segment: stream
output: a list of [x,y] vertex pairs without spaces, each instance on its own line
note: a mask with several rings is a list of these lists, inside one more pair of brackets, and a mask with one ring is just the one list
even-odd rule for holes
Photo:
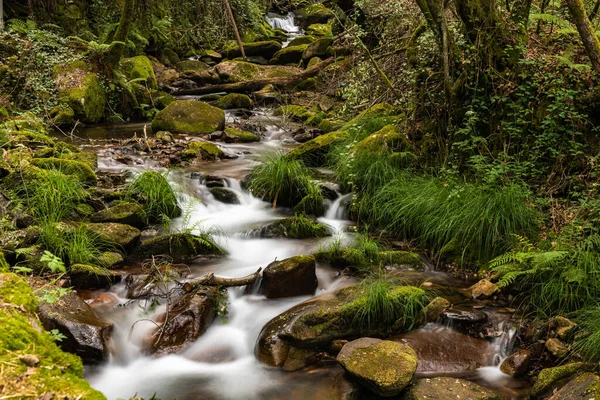
[[[114,324],[109,359],[105,364],[87,369],[86,377],[93,387],[101,391],[111,400],[136,396],[149,399],[154,395],[161,399],[330,399],[338,398],[339,382],[344,370],[333,360],[323,361],[309,369],[290,373],[260,364],[255,358],[254,349],[259,332],[269,320],[312,296],[308,296],[273,300],[240,288],[229,288],[228,293],[228,318],[219,318],[191,345],[178,354],[154,356],[142,352],[145,339],[154,331],[154,321],[165,311],[165,304],[153,307],[142,301],[130,302],[124,283],[118,283],[106,291],[94,291],[87,300],[100,317]],[[337,200],[330,202],[326,214],[319,220],[328,226],[334,236],[328,238],[296,240],[257,238],[249,232],[271,222],[291,215],[289,210],[272,208],[270,204],[255,197],[241,188],[240,182],[264,152],[293,147],[291,136],[282,128],[283,122],[266,109],[255,109],[248,119],[265,128],[260,142],[247,144],[219,144],[222,148],[239,157],[171,171],[168,177],[178,194],[183,216],[172,221],[176,229],[217,228],[224,234],[217,241],[228,252],[224,258],[200,261],[189,265],[189,276],[196,277],[212,272],[222,277],[240,277],[250,274],[274,261],[316,251],[335,236],[347,241],[352,240],[352,234],[343,229],[353,224],[345,218],[344,206],[349,196],[340,194]],[[392,339],[412,344],[420,355],[417,377],[454,376],[470,380],[499,391],[510,399],[526,398],[527,383],[502,374],[498,366],[513,348],[516,325],[507,314],[494,305],[477,303],[477,308],[486,313],[492,323],[494,340],[473,338],[462,333],[451,323],[434,323]],[[102,151],[104,141],[129,138],[142,132],[143,124],[126,124],[115,127],[101,126],[80,129],[77,134],[85,139],[92,139],[88,149],[99,153],[99,170],[142,172],[148,169],[162,169],[157,165],[144,159],[133,165],[124,165]],[[468,285],[432,268],[428,272],[394,271],[420,283],[430,282],[433,289],[457,303],[472,307],[471,300],[457,294],[457,289]],[[315,296],[334,291],[353,280],[325,264],[317,264],[318,285]],[[201,180],[202,175],[216,175],[224,179],[227,187],[235,192],[240,201],[237,205],[225,204],[215,200]],[[269,14],[266,19],[271,25],[289,31],[291,37],[301,32],[293,23],[293,15],[279,16]],[[240,116],[237,110],[227,110],[227,121],[231,122]]]

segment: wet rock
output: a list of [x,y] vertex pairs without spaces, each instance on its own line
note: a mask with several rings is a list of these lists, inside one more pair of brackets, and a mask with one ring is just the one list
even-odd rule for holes
[[232,190],[222,187],[214,187],[210,189],[210,192],[217,201],[227,204],[240,204],[239,198],[238,198],[236,193]]
[[552,335],[555,335],[558,339],[562,340],[566,340],[573,332],[577,326],[576,323],[564,317],[560,316],[557,316],[552,318],[549,322],[549,326]]
[[543,369],[539,374],[531,391],[531,395],[535,397],[548,392],[560,385],[560,382],[572,376],[587,366],[583,363],[578,362],[574,363],[571,363],[555,367]]
[[568,353],[569,349],[566,345],[556,338],[551,338],[546,341],[545,346],[548,351],[553,355],[558,358],[562,358],[563,357]]
[[211,175],[207,175],[204,179],[204,184],[209,188],[222,187],[220,188],[225,187],[225,182],[223,178],[216,176]]
[[217,160],[225,157],[223,150],[213,143],[204,141],[191,141],[188,145],[188,149],[183,153],[187,157],[195,157],[200,160],[216,161]]
[[564,386],[549,398],[549,400],[589,400],[596,399],[600,393],[600,377],[594,373],[587,372],[571,380]]
[[330,233],[326,226],[311,219],[306,217],[292,217],[282,219],[262,227],[259,232],[260,237],[267,238],[277,238],[284,237],[292,239],[301,239],[315,237],[324,237],[330,235]]
[[109,287],[120,280],[120,275],[106,268],[94,265],[80,264],[75,264],[70,266],[69,276],[74,287],[78,289],[97,289]]
[[168,317],[162,316],[166,319],[161,327],[153,336],[154,340],[151,348],[151,352],[162,355],[176,353],[180,351],[192,343],[206,331],[214,319],[217,306],[217,294],[216,289],[207,287],[196,293],[189,293],[185,295],[173,304],[169,310]]
[[450,302],[446,299],[442,297],[436,297],[428,303],[428,304],[421,312],[419,319],[419,324],[423,325],[429,323],[437,321],[441,316],[450,306]]
[[548,332],[548,324],[544,322],[540,321],[533,321],[527,328],[524,335],[525,341],[530,344],[535,343],[542,339],[546,337]]
[[209,140],[214,141],[219,140],[223,137],[224,133],[223,131],[216,131],[209,134]]
[[249,109],[253,107],[253,101],[247,95],[243,94],[234,93],[230,93],[220,98],[214,105],[222,109],[233,109],[244,108]]
[[203,240],[191,234],[185,234],[176,234],[160,236],[145,240],[143,240],[135,250],[133,256],[139,259],[147,259],[157,255],[166,255],[172,258],[174,262],[188,261],[193,259],[200,255],[213,255],[222,254],[221,249],[215,246],[210,246]]
[[223,130],[225,123],[225,115],[222,109],[214,107],[202,102],[191,100],[176,100],[164,109],[157,113],[152,122],[152,127],[153,131],[158,131],[163,130],[173,132],[179,132],[193,134],[207,134],[217,130]]
[[336,184],[331,182],[319,182],[318,184],[321,190],[321,192],[323,196],[323,198],[328,199],[333,201],[337,199],[339,196],[338,192],[339,188],[340,187]]
[[407,400],[425,400],[423,399],[448,400],[466,399],[473,400],[502,400],[502,396],[495,392],[470,381],[449,377],[437,377],[418,380],[414,385],[412,385],[405,398]]
[[531,364],[532,354],[529,350],[523,349],[511,354],[511,355],[504,360],[500,366],[500,370],[504,373],[513,377],[517,377],[523,375],[527,372],[530,365]]
[[86,228],[97,234],[103,239],[110,243],[112,243],[127,251],[137,244],[140,238],[141,234],[140,230],[129,225],[116,223],[91,223],[86,224]]
[[96,363],[104,361],[108,355],[106,342],[110,337],[113,329],[112,325],[98,318],[90,306],[73,292],[61,297],[59,302],[53,304],[43,303],[39,305],[38,315],[45,329],[50,330],[56,329],[67,338],[57,343],[65,351],[79,355],[87,363]]
[[160,131],[156,133],[155,138],[167,143],[174,143],[175,141],[174,137],[173,136],[170,132],[166,131]]
[[337,357],[338,362],[362,385],[376,394],[387,397],[398,395],[410,382],[417,368],[418,359],[414,350],[407,346],[397,342],[370,338],[362,338],[348,343],[343,347]]
[[316,275],[316,264],[314,256],[296,256],[280,261],[274,261],[265,268],[263,275],[261,286],[261,293],[268,298],[273,298],[290,297],[306,295],[313,295],[318,285],[318,281]]
[[499,290],[496,284],[493,283],[485,279],[483,279],[478,282],[467,289],[466,292],[469,296],[475,299],[480,298],[486,298],[490,297],[494,294]]
[[411,251],[393,250],[395,251],[385,251],[379,253],[379,259],[383,262],[385,266],[403,266],[412,267],[416,269],[422,269],[424,265],[419,256],[419,255]]
[[466,325],[481,324],[486,323],[488,319],[487,315],[483,312],[475,309],[471,307],[463,307],[455,306],[443,312],[441,316],[445,320],[452,323],[459,325]]
[[279,64],[283,65],[290,64],[297,65],[302,59],[303,55],[305,51],[309,45],[305,44],[304,45],[290,46],[282,49],[275,54],[269,63],[273,65]]
[[142,230],[146,225],[145,218],[145,213],[143,209],[139,204],[133,203],[124,203],[100,211],[94,214],[90,218],[91,221],[97,223],[105,223],[109,222],[129,225]]
[[235,128],[230,127],[225,129],[224,134],[221,138],[221,140],[227,143],[247,143],[256,142],[260,141],[260,137],[258,135]]

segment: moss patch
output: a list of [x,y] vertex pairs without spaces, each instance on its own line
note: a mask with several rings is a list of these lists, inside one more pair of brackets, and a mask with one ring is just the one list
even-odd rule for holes
[[223,157],[224,153],[218,146],[214,144],[209,142],[199,141],[194,141],[189,143],[188,150],[185,151],[186,155],[194,156],[202,160],[214,161]]
[[531,396],[537,396],[551,389],[557,382],[574,374],[581,370],[584,365],[583,363],[572,363],[556,367],[543,369],[539,374],[537,379],[531,392]]
[[306,30],[307,35],[333,37],[331,25],[327,24],[313,24],[309,26],[308,26]]
[[83,183],[91,185],[95,184],[97,181],[96,175],[89,165],[79,161],[57,158],[46,158],[42,159],[34,159],[31,161],[32,165],[42,169],[53,170],[58,171],[67,175],[72,175],[74,176]]
[[283,64],[281,65],[290,64],[298,64],[302,60],[302,56],[309,45],[304,43],[303,45],[291,46],[284,48],[277,52],[271,60],[269,64]]
[[248,109],[253,107],[253,102],[250,97],[244,94],[230,93],[218,99],[215,105],[220,108],[224,109],[247,108]]
[[63,101],[74,111],[75,118],[87,122],[93,123],[98,122],[103,118],[106,101],[106,96],[100,81],[96,75],[88,70],[88,66],[83,61],[77,61],[72,63],[55,67],[55,84]]
[[4,303],[8,303],[22,307],[29,312],[34,312],[37,308],[37,300],[27,283],[24,279],[13,273],[2,273],[0,276],[0,297]]
[[225,129],[226,138],[225,139],[226,142],[232,142],[247,143],[256,142],[260,141],[260,137],[258,135],[245,131],[235,128],[231,127]]

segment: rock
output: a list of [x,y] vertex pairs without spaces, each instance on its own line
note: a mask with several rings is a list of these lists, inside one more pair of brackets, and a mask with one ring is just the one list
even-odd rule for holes
[[566,345],[556,338],[550,338],[546,341],[545,345],[546,349],[553,355],[558,358],[562,358],[563,357],[568,353],[569,349]]
[[217,293],[216,289],[207,287],[200,290],[198,293],[194,292],[186,294],[172,305],[169,310],[168,318],[161,327],[163,330],[161,336],[155,335],[156,339],[152,344],[151,348],[151,352],[161,355],[177,353],[192,343],[206,331],[214,319],[217,306]]
[[106,268],[94,265],[82,264],[75,264],[70,266],[69,276],[72,284],[76,289],[98,289],[107,288],[119,281],[120,276]]
[[41,158],[39,159],[35,158],[31,160],[31,164],[39,168],[47,170],[57,170],[64,174],[74,176],[83,183],[89,185],[94,185],[97,181],[97,176],[88,164],[78,161],[56,158]]
[[225,123],[225,115],[222,109],[214,107],[202,102],[191,100],[177,100],[155,115],[152,125],[153,131],[157,131],[164,130],[172,132],[180,132],[192,134],[203,134],[210,133],[217,130],[223,130]]
[[[307,69],[312,67],[323,61],[320,57],[311,57],[306,66]],[[337,128],[328,130],[324,130],[320,126],[323,121],[319,124],[319,129],[323,130],[324,134],[332,131],[335,130],[343,125],[343,123],[340,124]]]
[[301,23],[304,28],[313,24],[323,24],[327,22],[334,17],[334,13],[326,7],[321,3],[311,3],[311,4],[296,11],[297,20]]
[[348,343],[343,347],[337,357],[338,362],[362,385],[376,394],[387,397],[398,395],[410,382],[417,368],[418,359],[413,349],[400,343],[370,338],[362,338]]
[[84,60],[78,60],[55,67],[55,85],[59,93],[60,99],[68,105],[74,112],[75,118],[83,122],[90,123],[95,123],[100,121],[104,115],[104,110],[106,103],[106,96],[101,83],[96,74],[89,70],[90,66],[86,64]]
[[387,266],[396,266],[423,267],[423,263],[420,258],[418,254],[410,251],[405,251],[396,250],[392,251],[386,251],[380,252],[379,257],[380,261],[382,262]]
[[216,102],[216,106],[222,109],[233,109],[242,108],[249,109],[253,107],[253,101],[247,95],[243,94],[234,93],[230,93],[222,97]]
[[138,56],[130,58],[124,59],[121,62],[122,68],[127,75],[129,81],[134,80],[137,82],[140,80],[144,82],[144,86],[150,89],[157,89],[157,83],[152,63],[146,56]]
[[298,36],[293,39],[289,42],[288,46],[295,46],[309,44],[313,43],[317,38],[313,36]]
[[170,86],[175,82],[180,79],[180,76],[178,72],[174,69],[167,69],[161,73],[158,77],[158,78],[157,82],[160,87]]
[[280,261],[274,261],[264,269],[260,292],[268,298],[292,297],[306,295],[314,295],[318,282],[316,275],[316,264],[313,256],[296,256]]
[[550,319],[549,323],[549,327],[552,332],[557,338],[561,340],[565,340],[569,338],[577,326],[576,323],[564,317],[561,316],[557,316]]
[[221,138],[224,142],[229,143],[247,143],[256,142],[260,141],[260,137],[258,135],[245,131],[235,128],[229,127],[225,129],[224,134]]
[[455,400],[460,399],[467,400],[502,400],[502,396],[495,392],[470,381],[449,377],[438,377],[434,378],[419,379],[410,389],[404,398],[407,400],[422,400],[426,399],[437,400]]
[[600,395],[600,377],[594,373],[587,372],[573,379],[551,396],[548,400],[589,400],[598,399]]
[[195,60],[185,60],[178,62],[175,66],[175,70],[179,72],[190,71],[203,71],[209,69],[210,67],[209,65],[201,61]]
[[184,155],[195,157],[201,160],[215,161],[225,156],[225,153],[216,145],[210,142],[202,141],[193,141],[188,143],[188,150],[185,151]]
[[109,269],[113,269],[124,262],[124,257],[120,253],[116,252],[103,252],[98,258],[98,262],[102,265]]
[[305,44],[304,45],[290,46],[282,49],[276,53],[270,61],[270,64],[275,65],[279,64],[280,65],[292,64],[295,65],[299,64],[303,57],[305,51],[309,45]]
[[300,143],[304,143],[312,139],[313,137],[313,135],[312,134],[308,132],[304,132],[293,136],[293,138],[296,142]]
[[114,222],[112,223],[126,224],[137,228],[142,229],[146,226],[146,217],[143,209],[138,203],[124,203],[100,211],[92,215],[89,219],[93,222],[100,223]]
[[333,55],[333,50],[332,46],[333,40],[332,38],[322,38],[317,40],[309,45],[307,45],[301,57],[303,61],[307,61],[315,57],[319,57],[324,59],[329,57]]
[[162,92],[162,91],[152,95],[152,100],[157,110],[161,110],[165,109],[165,108],[176,100],[173,96],[165,92]]
[[273,85],[270,84],[265,86],[265,87],[258,91],[253,93],[255,100],[261,103],[265,104],[280,103],[281,99],[280,93],[277,91]]
[[322,36],[331,37],[333,36],[331,24],[312,24],[307,27],[306,32],[307,35],[316,36]]
[[531,363],[532,353],[528,350],[525,349],[514,352],[504,360],[500,366],[500,370],[504,373],[513,377],[521,376],[528,372],[528,369]]
[[226,204],[240,204],[239,198],[235,192],[229,189],[222,187],[214,187],[209,190],[210,192],[216,200]]
[[263,227],[259,230],[260,237],[267,238],[275,238],[284,237],[294,239],[301,239],[313,237],[320,237],[329,236],[330,232],[324,224],[315,221],[310,218],[299,216],[279,220]]
[[485,279],[483,279],[478,282],[467,289],[467,293],[469,293],[469,296],[475,299],[480,298],[486,298],[490,297],[494,294],[499,290],[496,284],[493,283]]
[[253,64],[241,61],[228,61],[217,64],[214,68],[214,72],[218,75],[220,80],[225,83],[234,83],[252,80],[259,71],[259,67]]
[[[258,56],[268,59],[272,58],[277,51],[281,50],[282,46],[279,42],[273,40],[269,41],[262,41],[250,43],[243,43],[244,51],[247,57]],[[238,43],[234,41],[229,41],[222,52],[226,57],[231,59],[242,56]]]
[[278,108],[274,111],[274,115],[279,116],[283,116],[299,122],[304,122],[306,121],[315,114],[313,110],[311,110],[306,106],[295,105],[285,105]]
[[86,228],[97,234],[103,239],[118,246],[126,251],[136,245],[140,238],[141,234],[140,230],[129,225],[116,223],[86,223]]
[[488,319],[487,315],[483,312],[470,307],[464,306],[466,307],[455,306],[443,312],[441,316],[445,320],[459,325],[466,324],[470,325],[475,324],[481,324],[486,323]]
[[424,325],[424,324],[437,321],[441,316],[450,306],[450,302],[446,299],[438,296],[429,302],[427,306],[421,311],[421,315],[419,319],[419,324]]
[[166,255],[171,257],[174,262],[188,261],[193,259],[200,255],[218,255],[222,254],[222,250],[215,246],[208,246],[205,241],[191,234],[180,233],[182,234],[176,234],[160,236],[145,240],[143,240],[135,250],[133,256],[139,259],[148,259],[156,255]]
[[89,305],[74,293],[70,293],[61,297],[59,302],[53,304],[43,303],[39,306],[38,315],[45,329],[49,331],[55,329],[67,337],[58,343],[63,350],[78,355],[87,363],[98,363],[104,361],[108,356],[106,342],[110,337],[113,329],[112,325],[99,319]]
[[19,361],[20,361],[28,367],[33,368],[37,367],[40,363],[40,358],[35,355],[31,354],[27,354],[25,355],[19,356]]
[[548,392],[559,384],[563,380],[575,374],[580,371],[585,367],[585,363],[575,362],[551,368],[545,368],[539,373],[531,392],[531,396],[535,397]]

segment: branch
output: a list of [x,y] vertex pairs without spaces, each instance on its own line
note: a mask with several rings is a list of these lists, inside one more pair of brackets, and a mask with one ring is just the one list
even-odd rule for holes
[[252,284],[261,277],[262,268],[259,268],[255,273],[239,278],[225,278],[216,276],[212,273],[199,278],[194,279],[184,283],[183,287],[186,292],[190,292],[201,286],[218,286],[225,287],[244,286]]

